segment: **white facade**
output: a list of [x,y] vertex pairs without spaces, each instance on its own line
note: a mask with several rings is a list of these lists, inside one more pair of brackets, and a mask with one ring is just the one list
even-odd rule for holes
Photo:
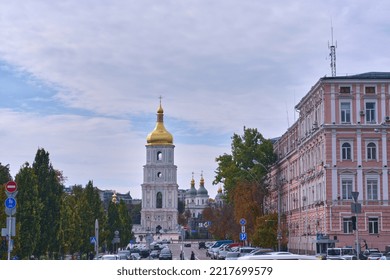
[[177,232],[178,222],[178,195],[177,172],[177,167],[174,163],[174,152],[173,137],[165,128],[163,124],[163,111],[160,103],[157,113],[157,121],[156,128],[147,136],[146,155],[146,164],[143,168],[142,200],[141,219],[141,225],[138,229],[138,232],[165,233]]

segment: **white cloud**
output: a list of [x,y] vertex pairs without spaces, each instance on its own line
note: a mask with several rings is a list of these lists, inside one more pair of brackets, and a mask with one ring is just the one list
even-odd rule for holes
[[[32,161],[38,147],[45,147],[71,180],[82,181],[94,179],[95,183],[105,185],[111,182],[132,186],[141,183],[144,152],[143,148],[147,127],[153,128],[154,119],[150,120],[157,106],[158,96],[162,95],[167,119],[167,129],[174,133],[178,151],[197,157],[191,164],[184,159],[179,160],[185,178],[179,178],[180,185],[188,182],[188,172],[204,170],[206,176],[214,166],[212,162],[229,143],[232,133],[241,133],[243,126],[257,128],[266,137],[277,137],[294,121],[294,106],[320,77],[330,73],[327,44],[330,39],[330,24],[332,19],[337,47],[337,72],[350,74],[372,71],[388,71],[389,60],[387,48],[390,42],[388,14],[390,4],[385,1],[372,1],[370,5],[361,0],[335,1],[308,1],[207,0],[129,1],[122,0],[92,1],[0,1],[0,61],[23,73],[27,73],[56,94],[33,95],[16,109],[30,113],[16,112],[7,107],[7,100],[2,100],[0,130],[11,137],[0,140],[8,149],[2,160],[9,160],[13,169],[27,160]],[[57,115],[43,114],[34,110],[31,100],[56,104]],[[221,145],[207,146],[185,142],[191,133]],[[146,123],[137,123],[139,117]],[[206,182],[214,179],[212,174]],[[84,115],[75,115],[81,110]]]

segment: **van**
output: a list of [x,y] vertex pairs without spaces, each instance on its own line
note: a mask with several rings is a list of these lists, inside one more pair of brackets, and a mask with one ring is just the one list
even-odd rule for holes
[[352,248],[344,247],[346,248],[328,248],[327,250],[327,254],[326,259],[330,259],[328,260],[335,259],[356,259],[356,250]]

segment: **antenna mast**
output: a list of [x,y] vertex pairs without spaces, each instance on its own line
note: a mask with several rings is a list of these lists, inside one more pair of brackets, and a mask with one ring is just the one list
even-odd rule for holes
[[329,41],[328,43],[328,47],[330,50],[330,57],[331,61],[330,65],[331,67],[331,71],[332,77],[335,77],[336,75],[336,56],[337,40],[335,45],[333,42],[333,26],[331,22],[331,44],[329,47]]

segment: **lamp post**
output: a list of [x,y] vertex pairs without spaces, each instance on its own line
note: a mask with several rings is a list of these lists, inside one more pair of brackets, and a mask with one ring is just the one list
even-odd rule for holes
[[[281,204],[281,190],[282,186],[285,181],[284,177],[283,179],[278,179],[276,183],[277,193],[277,215],[278,213],[277,220],[277,237],[278,247],[278,251],[281,251],[282,232],[281,229],[281,211],[282,213]],[[252,161],[254,165],[259,165],[267,172],[267,176],[269,176],[270,171],[268,167],[254,159]]]
[[351,204],[351,212],[355,214],[356,214],[355,227],[355,232],[356,238],[355,242],[356,244],[356,248],[357,258],[359,258],[360,254],[359,236],[358,229],[358,214],[361,213],[361,205],[358,201],[359,192],[355,191],[353,192],[351,192],[351,194],[354,200],[354,203]]

